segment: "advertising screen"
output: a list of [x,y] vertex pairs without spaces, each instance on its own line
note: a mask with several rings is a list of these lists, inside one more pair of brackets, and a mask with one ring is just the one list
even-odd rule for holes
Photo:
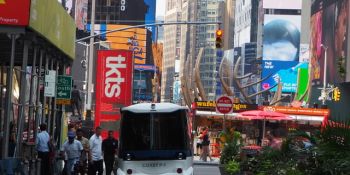
[[0,25],[4,25],[23,26],[27,26],[29,22],[30,0],[0,0]]
[[264,20],[265,18],[264,24],[263,47],[263,60],[288,61],[299,61],[300,36],[301,20],[300,15],[265,15]]
[[[101,36],[106,39],[110,45],[111,49],[115,49],[130,50],[134,52],[134,63],[137,64],[145,64],[146,62],[146,49],[147,41],[146,43],[147,37],[147,29],[141,28],[132,28],[134,29],[129,29],[121,31],[105,34]],[[116,29],[128,27],[130,25],[112,25],[98,24],[96,25],[95,26],[95,31],[96,33],[100,33]],[[88,25],[88,32],[90,29],[90,25]]]
[[119,129],[119,125],[120,114],[119,112],[121,107],[131,105],[132,93],[132,76],[133,72],[132,61],[132,52],[125,50],[99,50],[97,54],[98,58],[97,64],[96,79],[96,99],[95,122],[95,126],[100,126],[104,129],[102,136],[106,136],[108,130],[113,130],[115,131]]
[[[133,25],[144,24],[155,23],[156,5],[156,0],[144,0],[140,2],[140,0],[121,0],[120,3],[120,19],[128,21],[127,24]],[[153,41],[155,38],[155,27],[148,27],[147,29],[151,31],[153,36],[152,35]]]
[[[271,75],[273,75],[266,80],[262,82],[262,89],[267,89],[273,86],[278,83],[278,79],[282,84],[282,92],[295,92],[296,90],[298,68],[303,65],[299,64],[300,44],[300,39],[301,17],[298,15],[265,15],[264,18],[263,53],[262,72],[262,77],[264,78]],[[271,90],[276,91],[277,87]]]
[[83,30],[85,29],[85,26],[87,22],[87,18],[88,4],[88,0],[76,0],[75,3],[75,19],[76,25],[78,29]]
[[302,5],[302,0],[263,0],[263,8],[266,9],[301,9]]
[[310,59],[312,76],[310,77],[315,85],[323,85],[323,76],[324,72],[323,68],[326,49],[327,47],[327,82],[332,84],[342,82],[344,82],[346,77],[346,63],[349,56],[348,43],[349,45],[349,18],[350,0],[326,1],[317,0],[313,2],[312,6],[311,27],[311,36],[310,47],[311,61]]

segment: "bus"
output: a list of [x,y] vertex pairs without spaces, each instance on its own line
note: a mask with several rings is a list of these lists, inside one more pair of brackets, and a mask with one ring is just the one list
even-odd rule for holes
[[141,175],[152,175],[161,174],[172,175],[174,174],[193,175],[193,150],[191,144],[191,125],[188,119],[188,109],[189,108],[170,103],[141,103],[122,108],[121,113],[119,145],[118,156],[118,166],[117,175],[124,175],[134,174]]

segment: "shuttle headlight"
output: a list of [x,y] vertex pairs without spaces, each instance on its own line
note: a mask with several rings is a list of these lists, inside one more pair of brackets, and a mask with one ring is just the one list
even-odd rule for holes
[[181,152],[179,152],[177,156],[178,159],[181,160],[185,158],[184,154]]
[[132,155],[128,153],[126,155],[126,160],[130,161],[132,159]]

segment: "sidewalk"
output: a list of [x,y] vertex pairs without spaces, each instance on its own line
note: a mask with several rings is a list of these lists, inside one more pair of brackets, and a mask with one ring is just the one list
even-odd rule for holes
[[220,161],[220,158],[218,157],[212,157],[212,161],[211,162],[209,158],[208,157],[206,162],[205,163],[202,159],[201,161],[199,156],[194,156],[194,162],[193,160],[194,165],[205,165],[218,166]]

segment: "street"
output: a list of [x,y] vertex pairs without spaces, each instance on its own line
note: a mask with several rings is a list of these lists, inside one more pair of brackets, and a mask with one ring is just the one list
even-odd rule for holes
[[218,166],[212,165],[194,165],[194,175],[220,175],[220,172]]

